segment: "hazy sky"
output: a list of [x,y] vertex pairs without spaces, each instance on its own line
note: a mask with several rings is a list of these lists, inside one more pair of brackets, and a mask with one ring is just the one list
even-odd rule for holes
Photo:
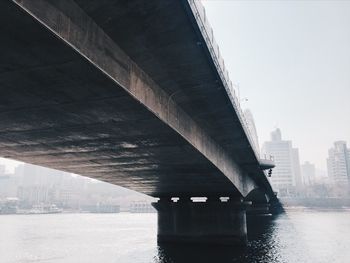
[[248,101],[243,104],[252,110],[258,131],[260,142],[268,140],[270,131],[278,126],[282,131],[282,136],[293,141],[293,145],[299,148],[301,163],[307,160],[316,164],[318,168],[326,169],[327,152],[334,140],[346,140],[350,145],[350,1],[202,1],[206,8],[206,12],[233,82],[239,83],[242,98],[247,97]]
[[[326,169],[326,163],[327,151],[335,140],[347,140],[350,145],[350,1],[214,1],[203,1],[217,41],[233,82],[239,83],[241,98],[248,97],[248,102],[242,103],[252,110],[258,131],[260,142],[269,139],[269,133],[276,127],[281,128],[283,137],[292,140],[295,147],[299,147],[301,162],[308,160],[315,163],[319,168]],[[1,160],[12,168],[15,163]]]

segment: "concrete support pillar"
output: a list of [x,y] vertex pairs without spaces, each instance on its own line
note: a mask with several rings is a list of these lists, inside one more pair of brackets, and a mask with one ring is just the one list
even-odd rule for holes
[[246,212],[248,216],[253,215],[269,215],[270,213],[270,204],[267,203],[263,204],[265,203],[259,204],[253,203],[248,207]]
[[281,203],[280,203],[278,199],[270,201],[270,203],[269,210],[271,214],[276,215],[280,214],[285,212],[283,207]]
[[284,211],[279,202],[261,203],[256,203],[252,202],[252,204],[248,207],[246,212],[247,222],[248,236],[253,239],[259,236],[263,233],[265,233],[267,229],[271,226],[272,221],[278,213]]
[[245,205],[241,200],[230,200],[227,202],[221,202],[219,198],[211,198],[206,202],[192,202],[190,198],[180,198],[178,202],[173,202],[161,198],[159,202],[152,204],[158,212],[158,242],[185,242],[206,243],[227,244],[231,245],[236,244],[244,245],[247,240],[247,233]]

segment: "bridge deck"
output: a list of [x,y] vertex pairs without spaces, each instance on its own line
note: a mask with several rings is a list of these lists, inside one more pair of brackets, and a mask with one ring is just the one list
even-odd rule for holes
[[[130,58],[141,69],[166,93],[167,113],[163,110],[158,116],[129,93],[123,85],[119,85],[100,70],[108,60],[96,64],[86,61],[84,53],[75,51],[14,4],[6,2],[0,4],[3,14],[0,21],[4,38],[0,45],[2,52],[0,71],[0,153],[5,157],[84,175],[116,184],[154,196],[200,195],[209,194],[232,195],[246,194],[259,184],[269,187],[259,168],[257,160],[224,88],[214,68],[208,52],[185,1],[79,1],[75,7],[84,11]],[[112,53],[108,42],[96,40],[103,53],[123,67],[136,69],[134,64],[124,64],[129,60],[121,53],[119,58]],[[182,123],[180,128],[170,121],[165,123],[171,105],[183,109],[175,111],[180,120],[182,110],[193,119],[193,123]],[[203,148],[203,140],[198,144],[188,129],[197,129],[197,124],[213,141]],[[47,2],[61,12],[75,18],[75,8],[65,8],[64,4],[72,1],[39,1],[34,4]],[[57,26],[57,36],[67,26],[63,17],[61,23]],[[78,30],[67,27],[71,34],[84,32],[77,21]],[[226,158],[211,158],[217,152]],[[96,31],[95,35],[105,37],[102,32]],[[147,102],[147,92],[142,99]],[[93,22],[81,17],[88,24]],[[233,163],[225,161],[231,158]],[[85,40],[90,45],[88,36]]]

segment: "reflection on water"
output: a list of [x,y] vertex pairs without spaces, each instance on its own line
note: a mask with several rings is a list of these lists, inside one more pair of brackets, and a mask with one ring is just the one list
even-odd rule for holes
[[183,263],[192,262],[211,262],[215,259],[216,262],[233,262],[232,260],[236,258],[240,258],[242,253],[239,250],[232,247],[207,246],[203,245],[177,245],[163,244],[159,244],[158,251],[158,258],[157,263],[174,262],[185,262]]
[[[279,234],[281,230],[276,222],[283,222],[284,231],[291,233],[296,233],[289,221],[288,217],[284,214],[277,217],[251,217],[248,219],[249,239],[247,247],[227,246],[201,245],[159,244],[158,245],[158,254],[157,263],[165,263],[172,262],[176,263],[199,262],[224,262],[286,262],[284,257],[281,255],[283,243],[280,239]],[[301,255],[305,256],[305,251],[300,251]],[[294,254],[291,260],[294,260],[295,256]],[[303,260],[302,262],[307,262],[307,260]]]
[[243,248],[226,246],[182,245],[157,244],[156,237],[156,214],[72,214],[40,215],[30,215],[24,216],[14,215],[0,216],[0,263],[45,262],[62,262],[66,263],[75,262],[152,263],[221,262],[260,262],[295,263],[314,262],[319,263],[326,262],[347,263],[350,256],[350,213],[345,211],[341,212],[299,211],[281,215],[271,220],[264,218],[248,221],[249,233],[249,241],[247,247]]

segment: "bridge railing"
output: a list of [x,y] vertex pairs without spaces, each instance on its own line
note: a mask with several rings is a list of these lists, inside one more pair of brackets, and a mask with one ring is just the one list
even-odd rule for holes
[[254,142],[253,137],[246,119],[240,104],[240,98],[238,97],[231,80],[230,81],[228,70],[226,69],[224,61],[220,53],[219,47],[214,38],[213,30],[209,23],[205,13],[205,9],[201,2],[197,0],[188,0],[190,7],[205,41],[212,58],[222,82],[226,91],[237,114],[244,131],[248,139],[253,151],[258,159],[260,154],[258,147]]

